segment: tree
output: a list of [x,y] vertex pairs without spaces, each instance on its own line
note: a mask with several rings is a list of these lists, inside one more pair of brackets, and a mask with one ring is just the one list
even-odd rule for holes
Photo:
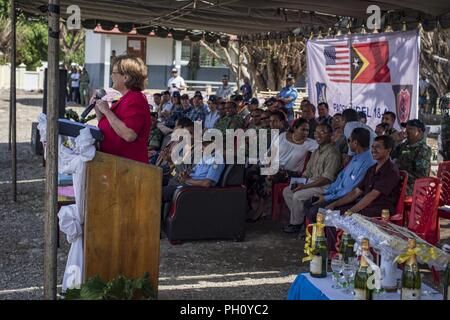
[[[239,45],[237,41],[230,42],[227,47],[221,47],[223,55],[216,52],[212,46],[201,40],[200,45],[206,49],[208,53],[220,61],[227,66],[236,78],[238,78],[239,64],[241,65],[241,79],[244,77],[249,77],[254,91],[267,91],[265,90],[278,91],[283,87],[287,74],[291,74],[296,78],[303,74],[306,66],[305,52],[306,48],[304,41],[290,38],[291,39],[274,41],[276,40],[261,41],[254,43],[245,43],[241,45],[241,55],[239,55]],[[240,56],[240,61],[236,58]]]
[[[32,70],[41,65],[41,62],[47,60],[48,34],[47,17],[43,16],[39,17],[27,16],[23,13],[17,14],[17,37],[16,41],[17,45],[17,64],[24,63],[28,69]],[[65,23],[61,21],[60,56],[66,68],[73,62],[80,64],[84,64],[84,46],[85,34],[84,30],[68,30]],[[10,60],[11,36],[10,1],[4,0],[0,0],[0,63],[6,63]]]
[[60,39],[61,54],[60,59],[64,62],[64,66],[68,69],[72,62],[76,63],[80,65],[84,64],[84,51],[85,37],[85,33],[84,29],[78,30],[68,30],[65,22],[61,22],[60,25],[61,34]]
[[420,31],[421,42],[420,65],[420,73],[428,78],[429,82],[436,90],[439,97],[443,96],[446,92],[447,84],[449,80],[450,62],[450,50],[448,44],[450,40],[450,30],[440,28],[430,32],[425,32],[422,28]]

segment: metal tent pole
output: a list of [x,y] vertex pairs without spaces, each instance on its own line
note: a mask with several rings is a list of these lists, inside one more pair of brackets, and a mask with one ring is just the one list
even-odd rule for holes
[[59,27],[60,12],[59,0],[49,0],[48,11],[48,30],[49,34],[48,41],[48,81],[47,86],[48,90],[47,107],[47,135],[46,158],[46,185],[45,198],[46,210],[44,231],[45,235],[44,276],[44,299],[56,300],[57,280],[57,187],[58,157],[58,130],[57,125],[58,117],[59,95]]
[[17,203],[17,152],[16,129],[16,4],[15,0],[11,0],[11,44],[11,54],[10,58],[11,62],[10,90],[10,116],[9,139],[9,146],[11,151],[12,161],[12,185],[13,201]]

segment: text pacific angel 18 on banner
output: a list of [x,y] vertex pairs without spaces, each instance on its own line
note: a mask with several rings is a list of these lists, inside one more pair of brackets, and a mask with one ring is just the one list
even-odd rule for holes
[[308,68],[308,92],[310,101],[315,104],[325,101],[330,105],[330,114],[339,113],[351,106],[358,111],[364,111],[367,116],[367,124],[374,128],[381,120],[382,114],[386,111],[394,111],[397,115],[397,128],[400,123],[418,117],[419,45],[419,36],[418,31],[414,31],[340,36],[333,39],[320,39],[308,41],[307,46]]

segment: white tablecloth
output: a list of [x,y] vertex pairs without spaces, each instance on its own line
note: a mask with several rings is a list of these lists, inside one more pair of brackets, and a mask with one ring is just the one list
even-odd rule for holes
[[[353,300],[354,296],[351,294],[346,294],[343,289],[333,289],[332,286],[333,282],[332,281],[331,273],[330,272],[326,278],[315,278],[311,277],[309,273],[305,273],[301,274],[313,285],[318,289],[331,300]],[[422,282],[422,300],[443,300],[443,295]],[[399,291],[392,293],[384,293],[380,296],[374,295],[374,299],[379,300],[400,300],[400,295]]]

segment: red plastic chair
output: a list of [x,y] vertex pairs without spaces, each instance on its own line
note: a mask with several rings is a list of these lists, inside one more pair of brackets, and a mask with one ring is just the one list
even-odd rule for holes
[[405,224],[405,214],[404,216],[405,208],[405,201],[407,188],[408,180],[408,175],[406,171],[401,170],[400,172],[401,184],[400,193],[396,208],[396,210],[395,214],[390,217],[390,221],[395,224],[400,226],[404,226]]
[[437,244],[440,239],[439,230],[439,221],[437,213],[438,209],[441,187],[439,178],[430,177],[418,179],[415,181],[411,209],[409,213],[408,225],[408,229],[415,233],[423,239],[433,245]]
[[[272,221],[276,221],[280,220],[282,209],[282,205],[284,204],[283,191],[288,185],[289,187],[289,182],[284,182],[286,183],[277,183],[272,186]],[[308,152],[307,157],[306,155],[304,166],[301,172],[300,173],[300,177],[304,171],[305,171],[311,155],[311,152]]]
[[[437,176],[440,180],[441,184],[441,193],[440,202],[439,206],[450,205],[450,161],[447,161],[439,163]],[[438,218],[450,219],[450,212],[438,209]]]

